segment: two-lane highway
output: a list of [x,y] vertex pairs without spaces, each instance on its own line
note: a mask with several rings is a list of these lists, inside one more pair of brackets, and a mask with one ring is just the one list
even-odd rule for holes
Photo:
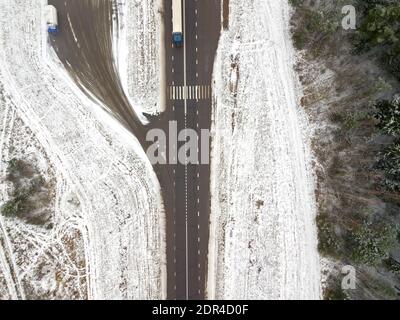
[[[172,0],[166,0],[165,12],[166,34],[166,77],[168,85],[167,92],[167,112],[169,121],[177,120],[178,132],[191,129],[197,132],[199,139],[200,159],[202,154],[207,156],[210,150],[201,150],[201,129],[209,130],[211,126],[211,110],[212,102],[211,83],[214,59],[218,43],[221,26],[221,0],[182,0],[184,45],[181,49],[172,46]],[[209,230],[210,192],[210,175],[209,164],[180,164],[170,167],[174,182],[173,195],[166,195],[173,198],[171,209],[172,213],[167,218],[168,298],[173,299],[203,299],[205,295]],[[180,143],[178,148],[184,144]]]

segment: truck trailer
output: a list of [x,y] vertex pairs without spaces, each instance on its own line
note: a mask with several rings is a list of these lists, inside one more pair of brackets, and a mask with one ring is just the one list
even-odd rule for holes
[[57,9],[52,5],[46,5],[44,9],[44,13],[46,22],[47,28],[48,33],[53,34],[59,33],[58,32],[58,22]]
[[183,44],[184,39],[183,39],[182,18],[182,0],[172,0],[172,15],[173,29],[172,38],[173,44],[177,47],[181,47]]

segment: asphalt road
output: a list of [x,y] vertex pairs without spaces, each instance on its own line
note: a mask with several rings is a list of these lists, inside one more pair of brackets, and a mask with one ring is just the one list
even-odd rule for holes
[[[185,29],[184,27],[185,47],[175,49],[172,45],[172,0],[165,0],[165,17],[167,102],[166,111],[159,117],[152,120],[150,125],[143,129],[122,88],[112,55],[112,1],[108,0],[48,0],[58,9],[60,33],[49,38],[61,61],[83,91],[88,91],[93,95],[139,139],[145,149],[147,144],[144,140],[146,131],[155,128],[161,128],[168,132],[169,121],[177,121],[178,131],[194,128],[200,137],[200,129],[211,129],[211,82],[214,60],[221,28],[221,0],[183,0],[184,5]],[[203,299],[205,295],[209,231],[210,195],[210,174],[209,165],[179,165],[155,165],[154,167],[161,184],[167,217],[167,253],[168,299]]]
[[[174,48],[171,41],[172,33],[172,0],[166,0],[165,12],[166,50],[167,106],[168,118],[178,122],[178,132],[187,128],[194,129],[200,137],[201,129],[211,129],[211,113],[212,99],[211,84],[213,65],[221,28],[221,0],[183,0],[185,45],[181,48]],[[210,195],[210,168],[208,164],[192,165],[186,165],[179,164],[173,167],[174,189],[172,212],[172,216],[168,216],[167,236],[168,244],[168,298],[173,299],[203,299],[205,295],[209,231]],[[183,94],[185,85],[187,93]]]

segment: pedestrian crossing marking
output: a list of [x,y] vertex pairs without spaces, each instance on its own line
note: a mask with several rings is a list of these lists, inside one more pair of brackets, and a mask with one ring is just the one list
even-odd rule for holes
[[198,85],[194,86],[170,86],[168,89],[168,96],[170,100],[197,100],[210,99],[211,97],[211,87],[208,85]]

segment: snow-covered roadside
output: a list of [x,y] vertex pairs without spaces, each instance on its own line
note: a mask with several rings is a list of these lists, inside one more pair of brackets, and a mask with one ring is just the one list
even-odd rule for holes
[[164,111],[165,105],[165,72],[164,61],[165,57],[164,48],[164,43],[163,0],[151,0],[147,1],[135,0],[116,0],[118,8],[119,35],[117,60],[122,82],[125,90],[136,112],[151,114],[157,114]]
[[298,106],[297,78],[293,71],[294,53],[288,28],[289,8],[287,1],[263,0],[242,1],[230,0],[230,30],[222,33],[214,70],[214,84],[215,100],[213,122],[212,178],[211,187],[212,197],[208,289],[208,299],[321,299],[320,266],[317,245],[317,231],[315,223],[316,209],[314,191],[314,181],[307,135],[307,121]]
[[[79,227],[84,239],[88,280],[88,297],[95,299],[163,299],[166,293],[165,276],[165,260],[164,217],[157,179],[138,142],[109,116],[78,90],[61,67],[47,59],[43,49],[43,25],[41,21],[41,6],[46,1],[28,0],[15,0],[12,5],[6,0],[0,0],[0,69],[5,92],[13,103],[18,114],[33,132],[56,168],[67,182],[82,210],[82,218]],[[66,211],[59,213],[65,215],[73,213]]]

